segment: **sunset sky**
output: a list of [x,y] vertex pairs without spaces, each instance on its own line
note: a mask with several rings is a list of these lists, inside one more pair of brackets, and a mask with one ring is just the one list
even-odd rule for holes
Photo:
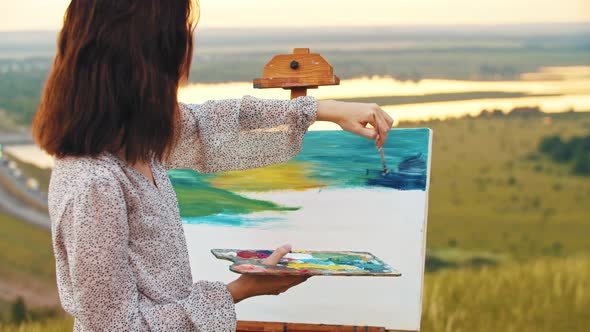
[[[273,0],[201,0],[201,27],[286,27],[309,26],[370,26],[432,24],[498,24],[521,23],[575,22],[590,22],[590,1],[584,0],[435,0],[302,0],[293,1]],[[0,0],[0,31],[29,30],[56,30],[60,28],[62,15],[70,0]]]

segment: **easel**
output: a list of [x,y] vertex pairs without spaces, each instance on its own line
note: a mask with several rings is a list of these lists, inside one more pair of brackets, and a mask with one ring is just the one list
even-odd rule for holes
[[320,86],[331,85],[339,85],[340,79],[334,75],[332,66],[319,54],[310,52],[309,48],[295,48],[293,54],[281,55],[276,55],[265,65],[262,78],[253,80],[254,88],[264,89],[267,88],[282,88],[291,90],[291,99],[307,95],[307,89],[314,89]]
[[[326,85],[339,85],[340,79],[333,74],[333,67],[319,54],[310,52],[309,48],[295,48],[293,54],[275,56],[264,68],[263,77],[253,81],[254,88],[281,88],[291,90],[291,99],[307,95],[307,89],[315,88]],[[237,332],[250,332],[254,331],[277,332],[385,332],[384,327],[352,326],[313,324],[283,323],[239,321],[237,327]]]

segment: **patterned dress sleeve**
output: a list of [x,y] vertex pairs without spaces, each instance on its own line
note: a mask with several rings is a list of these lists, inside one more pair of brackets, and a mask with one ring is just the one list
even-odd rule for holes
[[86,181],[83,191],[68,203],[69,217],[62,219],[60,233],[67,247],[69,270],[73,292],[73,302],[76,330],[88,331],[235,331],[236,318],[233,300],[225,285],[220,282],[200,282],[193,285],[186,298],[176,302],[146,305],[142,303],[133,270],[130,265],[128,212],[120,185],[112,180],[100,178]]
[[287,161],[300,152],[304,134],[312,123],[317,119],[317,101],[314,97],[306,96],[290,100],[281,100],[261,99],[250,96],[246,96],[240,99],[209,101],[199,105],[193,104],[187,105],[181,104],[182,122],[180,136],[166,163],[166,168],[189,168],[204,173],[232,170],[239,170],[260,167]]

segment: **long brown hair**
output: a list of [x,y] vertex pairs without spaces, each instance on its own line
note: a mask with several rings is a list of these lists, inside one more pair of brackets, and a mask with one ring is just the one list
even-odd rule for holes
[[52,70],[46,83],[40,105],[33,122],[33,135],[37,143],[50,154],[57,157],[74,156],[95,156],[106,151],[117,152],[123,149],[127,162],[147,161],[151,158],[163,159],[177,136],[179,113],[177,98],[178,85],[189,75],[193,49],[193,30],[199,7],[198,1],[182,0],[72,0],[65,14],[63,28],[59,36],[57,53]]

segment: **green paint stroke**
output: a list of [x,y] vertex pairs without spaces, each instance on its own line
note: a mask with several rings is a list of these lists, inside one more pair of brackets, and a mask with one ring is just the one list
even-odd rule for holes
[[247,198],[227,190],[212,187],[207,180],[211,176],[198,174],[190,170],[176,170],[168,172],[178,198],[180,213],[182,217],[198,217],[221,214],[246,214],[255,212],[270,211],[295,211],[301,209],[298,207],[285,207],[272,202]]

